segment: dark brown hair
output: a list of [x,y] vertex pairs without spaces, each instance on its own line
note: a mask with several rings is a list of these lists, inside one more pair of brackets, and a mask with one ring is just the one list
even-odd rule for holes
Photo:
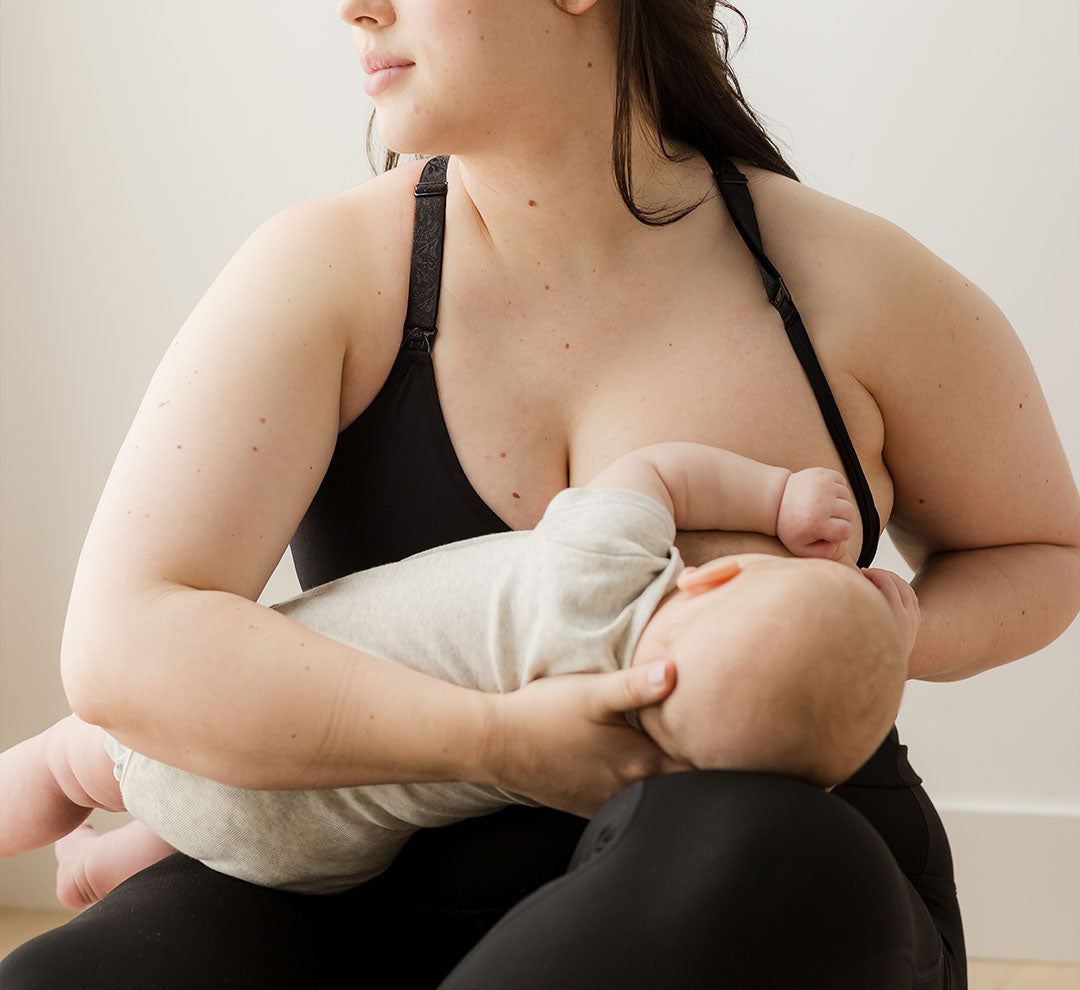
[[[795,175],[745,99],[729,62],[730,47],[727,27],[716,15],[716,6],[732,12],[742,21],[744,41],[748,24],[742,13],[730,3],[714,3],[710,0],[620,0],[613,141],[613,165],[617,187],[631,214],[643,224],[659,227],[680,220],[702,203],[661,217],[662,210],[640,210],[632,196],[631,171],[631,138],[635,106],[655,130],[661,153],[671,162],[685,161],[690,156],[671,153],[664,141],[677,140],[693,147],[711,161],[724,155],[797,179]],[[367,158],[373,171],[379,171],[373,157],[374,110],[367,125]],[[396,167],[402,156],[387,148],[383,172]]]

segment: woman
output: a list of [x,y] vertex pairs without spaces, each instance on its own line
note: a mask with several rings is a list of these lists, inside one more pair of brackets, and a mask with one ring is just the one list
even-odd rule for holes
[[[800,186],[714,66],[709,4],[538,0],[349,1],[340,8],[362,53],[380,49],[413,64],[373,94],[385,145],[437,156],[397,168],[343,195],[286,210],[253,235],[200,303],[163,361],[110,478],[83,553],[65,635],[64,680],[76,712],[149,755],[230,783],[263,787],[330,786],[389,780],[481,778],[523,791],[562,811],[516,809],[417,837],[383,878],[335,899],[283,895],[227,880],[176,857],[137,877],[64,929],[31,943],[8,960],[3,986],[333,985],[348,968],[379,984],[452,987],[601,986],[963,986],[964,951],[944,834],[894,736],[854,779],[831,795],[758,774],[661,775],[663,756],[616,726],[615,711],[659,698],[635,681],[562,682],[492,700],[401,672],[304,632],[252,603],[289,538],[305,585],[463,536],[532,525],[549,497],[634,446],[665,439],[699,440],[793,468],[819,464],[845,470],[863,510],[848,556],[866,563],[884,521],[915,568],[923,618],[909,676],[953,680],[1027,654],[1053,638],[1074,615],[1080,576],[1077,494],[1029,363],[1001,313],[959,275],[890,225]],[[745,536],[714,534],[680,544],[692,563],[732,549],[778,549]],[[1004,452],[1016,463],[1015,479],[997,471]],[[805,323],[823,374],[798,331]]]

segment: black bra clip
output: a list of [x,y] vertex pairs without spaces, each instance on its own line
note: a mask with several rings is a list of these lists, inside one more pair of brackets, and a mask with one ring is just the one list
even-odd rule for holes
[[437,332],[437,328],[408,327],[404,333],[402,348],[409,350],[431,352],[432,344]]
[[415,186],[414,190],[414,194],[417,198],[425,196],[441,196],[446,195],[448,189],[448,185],[446,181],[422,181]]

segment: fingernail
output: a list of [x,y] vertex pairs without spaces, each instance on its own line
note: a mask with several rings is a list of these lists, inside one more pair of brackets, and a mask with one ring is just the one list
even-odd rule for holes
[[664,682],[666,678],[666,666],[663,662],[653,664],[650,668],[647,675],[647,680],[650,685],[657,686],[661,686]]

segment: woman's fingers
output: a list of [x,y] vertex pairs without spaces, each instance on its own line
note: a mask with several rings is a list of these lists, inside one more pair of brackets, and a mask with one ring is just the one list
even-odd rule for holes
[[668,696],[674,688],[676,680],[675,665],[670,661],[661,661],[644,666],[596,675],[589,686],[591,691],[591,717],[599,721],[620,721],[623,713],[658,703]]
[[495,718],[483,762],[497,786],[529,796],[547,805],[587,817],[617,792],[644,777],[689,768],[666,755],[646,734],[628,725],[624,712],[647,707],[665,699],[676,685],[675,663],[668,661],[609,673],[568,674],[537,679],[496,699]]

